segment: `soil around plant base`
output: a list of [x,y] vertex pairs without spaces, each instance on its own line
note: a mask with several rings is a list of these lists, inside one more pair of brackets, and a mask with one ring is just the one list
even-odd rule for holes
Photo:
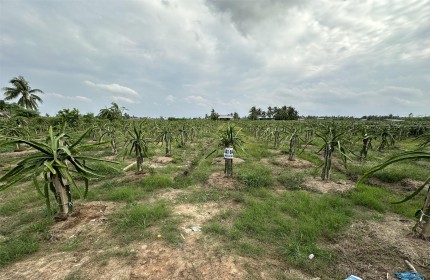
[[[183,190],[172,190],[172,196],[166,190],[161,197],[171,198],[173,214],[181,219],[179,226],[183,241],[175,245],[165,243],[162,239],[147,239],[133,243],[126,248],[129,256],[125,257],[115,252],[122,252],[123,248],[109,246],[111,234],[108,224],[111,214],[124,205],[119,203],[102,201],[85,202],[76,206],[75,213],[66,221],[54,224],[50,231],[51,238],[45,241],[40,251],[0,270],[0,278],[5,280],[26,279],[65,279],[66,277],[78,279],[245,279],[252,277],[262,279],[274,279],[281,276],[285,278],[302,280],[317,279],[318,271],[314,278],[280,261],[268,259],[256,259],[236,255],[225,247],[223,243],[203,231],[205,223],[225,210],[238,211],[239,205],[228,201],[192,203],[175,203],[176,196],[183,194]],[[367,280],[386,279],[387,272],[390,279],[394,279],[394,272],[410,270],[404,265],[404,259],[409,260],[423,276],[430,277],[430,257],[429,242],[413,237],[410,232],[414,222],[393,214],[387,214],[385,218],[380,220],[355,221],[334,243],[326,245],[337,253],[337,261],[332,268],[334,274],[347,276],[353,274]],[[65,250],[75,242],[85,243],[77,250]],[[102,248],[93,245],[107,243]]]

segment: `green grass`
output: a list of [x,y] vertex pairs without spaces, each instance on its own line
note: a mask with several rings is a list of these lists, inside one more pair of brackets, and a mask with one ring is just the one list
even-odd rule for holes
[[250,143],[248,144],[247,144],[244,152],[240,151],[236,151],[236,152],[235,156],[242,157],[245,159],[259,160],[262,158],[264,158],[272,156],[272,154],[268,149],[265,144],[259,143]]
[[277,181],[282,185],[286,187],[291,190],[301,190],[305,181],[305,176],[306,174],[302,172],[290,172],[286,171],[277,177]]
[[243,183],[247,187],[255,188],[258,187],[266,187],[270,186],[273,182],[273,177],[272,177],[270,169],[264,166],[260,166],[255,164],[245,164],[238,169],[237,174],[239,181]]
[[207,159],[200,161],[200,163],[196,165],[195,169],[193,170],[192,175],[194,179],[196,182],[205,183],[208,179],[211,173],[213,167],[212,162],[211,160]]
[[297,152],[297,156],[302,159],[306,160],[318,166],[322,164],[323,162],[319,155],[314,152],[313,152],[306,150],[302,152],[303,153]]
[[[411,161],[404,161],[389,166],[382,170],[375,173],[371,176],[379,179],[384,182],[391,183],[395,183],[407,178],[424,181],[429,174],[428,170],[428,166],[424,165],[419,162]],[[349,167],[349,171],[353,174],[361,175],[371,168],[376,165],[379,161],[373,162],[367,162],[361,165],[355,164],[351,164]]]
[[154,191],[154,190],[166,188],[173,187],[174,183],[173,179],[169,176],[165,175],[150,175],[152,176],[145,177],[143,180],[143,186],[142,186],[145,191]]
[[34,213],[29,213],[25,215],[17,221],[3,225],[0,230],[1,234],[6,236],[7,238],[0,242],[0,268],[6,265],[19,260],[26,256],[39,250],[41,239],[47,238],[50,225],[52,224],[52,220],[49,218],[41,218],[41,214],[39,210]]
[[16,237],[0,243],[0,268],[10,263],[18,260],[31,253],[38,251],[40,245],[38,240],[37,235],[33,234],[24,233],[21,235]]
[[349,194],[349,197],[355,205],[363,206],[368,208],[382,213],[389,212],[393,212],[404,216],[409,218],[413,218],[416,211],[422,207],[423,195],[422,194],[407,202],[399,204],[394,204],[392,203],[400,201],[405,197],[393,193],[393,192],[381,187],[377,187],[364,184],[357,186],[357,188]]
[[[287,263],[291,264],[311,273],[317,271],[326,271],[335,256],[332,252],[324,248],[321,244],[327,240],[335,240],[339,232],[349,224],[353,216],[352,204],[346,199],[333,195],[317,195],[302,191],[287,192],[281,196],[272,194],[266,189],[260,189],[264,192],[250,192],[248,196],[244,201],[245,206],[243,210],[235,214],[231,212],[221,214],[207,223],[204,227],[205,232],[221,237],[226,246],[232,247],[238,254],[255,258],[267,257],[284,259]],[[312,253],[316,255],[315,259],[311,263],[307,256]]]
[[112,181],[108,181],[97,187],[92,189],[90,184],[88,195],[86,199],[94,200],[117,201],[122,201],[130,203],[143,198],[147,195],[144,189],[140,187],[138,182],[134,182],[124,183],[119,184],[118,182]]
[[113,223],[115,235],[120,237],[121,240],[126,243],[136,240],[144,238],[146,229],[167,218],[170,214],[170,210],[164,202],[159,202],[153,205],[139,204],[126,205],[126,207],[120,210],[113,215]]
[[105,162],[94,161],[90,162],[87,163],[88,166],[95,170],[95,173],[106,177],[112,177],[120,175],[123,173],[122,171],[117,164]]
[[26,207],[37,205],[43,205],[44,200],[43,199],[36,191],[33,187],[30,191],[20,195],[15,196],[7,201],[0,204],[0,215],[9,216],[14,215]]
[[[332,275],[332,265],[338,257],[325,245],[336,243],[340,233],[356,219],[384,221],[384,214],[395,213],[412,219],[416,210],[422,206],[424,194],[403,204],[391,204],[405,197],[385,187],[362,185],[344,194],[323,195],[302,191],[302,185],[307,176],[320,177],[321,167],[294,171],[275,163],[272,140],[267,147],[263,138],[260,144],[252,136],[246,135],[245,153],[237,150],[235,156],[244,159],[245,163],[233,166],[235,177],[241,184],[241,188],[234,190],[225,190],[218,187],[199,187],[206,182],[212,172],[222,172],[223,165],[214,165],[211,158],[203,159],[207,152],[205,148],[213,141],[216,122],[208,123],[202,132],[208,137],[198,139],[196,144],[187,144],[183,149],[173,148],[175,162],[162,168],[153,169],[149,176],[127,176],[120,169],[126,165],[122,160],[123,149],[118,136],[119,153],[116,157],[121,164],[88,161],[89,165],[105,176],[90,182],[88,199],[119,202],[120,207],[127,205],[109,216],[108,227],[112,234],[109,239],[101,238],[89,246],[84,236],[52,243],[48,242],[52,220],[46,217],[43,198],[38,195],[29,181],[0,193],[0,216],[4,222],[0,228],[0,266],[11,264],[42,248],[72,252],[95,249],[98,253],[93,256],[94,260],[99,260],[99,265],[107,265],[112,258],[129,262],[137,255],[129,242],[143,239],[145,243],[160,240],[173,247],[183,243],[179,226],[183,221],[172,217],[170,208],[167,202],[148,203],[157,195],[157,191],[169,188],[189,188],[172,203],[205,203],[213,201],[234,205],[233,209],[225,209],[201,226],[205,237],[212,237],[226,254],[245,256],[263,264],[269,259],[283,264],[282,268],[277,268],[269,275],[274,279],[286,279],[281,269],[293,267],[323,279],[341,278],[345,275]],[[411,161],[394,165],[373,175],[385,182],[397,182],[405,178],[423,180],[428,174],[428,161],[415,162]],[[343,174],[342,170],[332,169],[332,181],[345,180],[347,175],[361,174],[400,149],[394,148],[381,153],[371,150],[365,163],[349,162],[350,174]],[[315,145],[309,145],[301,155],[301,149],[296,149],[296,156],[309,161],[318,166],[323,162],[316,153],[323,142],[316,138]],[[98,158],[112,155],[109,144],[85,148],[84,154],[93,155]],[[1,158],[0,173],[4,174],[22,155]],[[70,271],[65,279],[86,279],[80,268]],[[164,155],[164,148],[150,144],[150,155]],[[413,149],[416,143],[406,140],[395,145],[402,149]],[[0,146],[0,152],[14,151],[14,145]],[[269,158],[270,169],[261,163],[261,158]],[[359,152],[361,143],[358,139],[353,151]],[[188,154],[192,156],[190,165],[185,167]],[[311,252],[316,256],[311,262],[307,257]],[[259,275],[254,266],[253,276],[258,279]],[[279,150],[288,149],[286,141]],[[273,191],[284,185],[285,191]],[[83,186],[82,180],[78,180],[78,185]],[[76,193],[72,189],[73,197],[77,198]],[[221,149],[216,156],[223,155]],[[373,147],[379,146],[376,140]]]

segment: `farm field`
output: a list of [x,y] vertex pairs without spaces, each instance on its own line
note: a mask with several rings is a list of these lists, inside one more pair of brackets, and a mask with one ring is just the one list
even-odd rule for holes
[[[427,279],[430,275],[430,242],[412,230],[417,223],[416,212],[423,207],[428,186],[407,202],[396,204],[421,187],[429,177],[430,161],[428,157],[401,161],[371,175],[360,184],[356,183],[364,173],[394,155],[417,149],[424,153],[430,153],[429,146],[419,146],[430,127],[428,121],[407,121],[396,123],[386,121],[320,120],[288,121],[237,121],[128,119],[112,122],[93,120],[87,123],[67,125],[63,131],[71,137],[60,138],[59,145],[67,146],[81,139],[78,154],[104,161],[86,160],[82,163],[101,176],[89,175],[87,194],[84,180],[74,163],[67,166],[79,190],[68,180],[74,210],[63,216],[52,191],[43,191],[44,179],[40,172],[36,176],[40,193],[30,176],[0,192],[0,279],[343,279],[352,274],[365,279],[395,279],[394,272],[411,270],[405,264],[406,259]],[[38,123],[26,124],[26,132],[12,134],[14,127],[2,120],[2,144],[0,148],[0,177],[5,175],[21,161],[38,153],[24,141],[19,144],[6,142],[14,137],[45,143],[49,137],[48,126],[53,125],[52,139],[62,131],[61,127],[41,118]],[[229,131],[233,135],[234,156],[231,176],[225,176],[224,143]],[[367,136],[372,139],[366,150],[364,140]],[[137,142],[143,147],[140,153],[136,150]],[[49,167],[38,167],[45,172]],[[332,152],[327,153],[328,143]]]

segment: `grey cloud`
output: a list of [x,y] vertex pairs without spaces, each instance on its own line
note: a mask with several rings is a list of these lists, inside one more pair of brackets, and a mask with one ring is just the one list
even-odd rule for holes
[[[0,76],[7,79],[0,81],[3,87],[12,76],[24,75],[34,87],[69,97],[67,105],[76,107],[82,111],[96,112],[114,100],[126,104],[131,114],[154,116],[174,114],[178,116],[202,116],[211,108],[221,112],[230,110],[245,115],[251,106],[293,105],[303,114],[322,115],[353,114],[361,116],[382,108],[391,113],[411,111],[416,115],[429,112],[422,104],[429,104],[430,79],[427,73],[430,68],[430,4],[429,0],[391,1],[338,1],[328,0],[306,1],[267,0],[233,1],[80,1],[23,1],[3,1],[0,13]],[[54,113],[66,105],[58,97],[46,101],[41,109]],[[90,96],[93,100],[91,105],[83,101]],[[101,90],[110,94],[101,96]]]

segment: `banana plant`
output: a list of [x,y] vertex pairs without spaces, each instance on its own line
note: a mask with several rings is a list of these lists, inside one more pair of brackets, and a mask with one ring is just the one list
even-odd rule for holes
[[[29,155],[17,163],[17,165],[0,178],[0,192],[24,180],[31,178],[38,193],[45,198],[46,206],[49,214],[52,214],[50,198],[50,191],[52,191],[58,204],[58,214],[55,218],[63,220],[73,211],[73,205],[70,186],[72,186],[78,193],[80,197],[86,197],[88,190],[88,182],[91,177],[100,177],[95,170],[86,165],[86,161],[96,161],[113,162],[85,156],[81,156],[79,152],[82,147],[81,142],[89,130],[85,131],[75,142],[65,141],[69,137],[64,133],[55,136],[51,125],[49,129],[48,141],[42,142],[15,137],[0,136],[0,139],[5,140],[2,144],[17,143],[22,143],[26,144],[38,152]],[[83,192],[76,183],[77,178],[83,179],[86,184]],[[43,190],[39,184],[40,177],[43,183]]]
[[141,127],[137,128],[133,125],[133,130],[129,130],[127,131],[128,135],[128,139],[125,148],[124,159],[127,154],[130,155],[134,152],[136,159],[137,169],[137,173],[139,173],[143,172],[143,165],[144,157],[148,157],[148,148],[146,140],[143,137],[143,131]]

